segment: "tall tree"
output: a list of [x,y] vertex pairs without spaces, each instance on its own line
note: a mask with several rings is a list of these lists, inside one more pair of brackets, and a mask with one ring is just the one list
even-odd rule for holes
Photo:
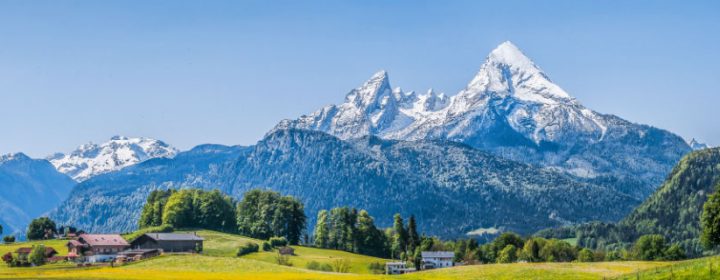
[[408,251],[413,252],[414,252],[416,247],[420,246],[420,237],[417,231],[417,227],[415,217],[414,215],[411,215],[408,221],[407,232],[407,245]]
[[169,197],[166,205],[163,211],[162,223],[172,225],[176,228],[189,227],[196,226],[193,205],[193,199],[194,195],[192,190],[180,190]]
[[139,227],[142,228],[153,226],[158,226],[162,224],[163,209],[168,199],[176,190],[168,189],[170,190],[157,190],[153,191],[149,194],[145,204],[142,210],[140,218],[138,222]]
[[715,192],[709,196],[703,207],[703,211],[701,215],[701,226],[702,228],[701,241],[706,249],[711,249],[720,245],[720,183],[715,188]]
[[292,244],[298,244],[304,228],[305,228],[306,218],[303,204],[295,198],[290,196],[282,196],[276,192],[255,189],[245,193],[242,200],[237,204],[237,226],[240,233],[254,238],[267,239],[274,236],[279,236],[284,237]]
[[397,254],[396,257],[398,257],[407,252],[407,246],[406,248],[408,238],[407,237],[407,231],[404,225],[403,219],[399,213],[394,215],[394,221],[393,228],[394,232],[393,251]]
[[314,240],[315,246],[322,248],[328,248],[329,231],[328,226],[328,214],[327,210],[320,210],[318,213],[317,220],[314,232]]

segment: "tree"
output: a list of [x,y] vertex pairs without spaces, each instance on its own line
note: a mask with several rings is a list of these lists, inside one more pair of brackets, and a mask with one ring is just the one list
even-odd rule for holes
[[594,259],[594,255],[592,251],[586,248],[583,248],[583,249],[579,251],[577,259],[580,262],[592,262]]
[[193,190],[180,190],[170,196],[162,212],[162,223],[171,225],[176,228],[191,227],[195,226],[194,219],[195,217],[193,209]]
[[57,231],[55,222],[47,217],[42,217],[32,220],[28,227],[27,234],[27,238],[30,240],[34,240],[47,239],[51,238]]
[[540,251],[547,241],[546,239],[539,237],[535,237],[527,240],[524,245],[523,250],[523,255],[525,259],[529,262],[539,262],[543,260],[540,255]]
[[318,212],[316,224],[314,231],[314,242],[316,247],[323,248],[328,248],[329,231],[328,226],[328,210],[321,210]]
[[420,237],[417,231],[417,227],[415,217],[414,215],[411,215],[408,221],[407,232],[407,247],[408,251],[414,251],[416,247],[420,246]]
[[15,236],[9,235],[8,235],[3,238],[4,243],[9,244],[15,242]]
[[665,260],[674,261],[681,260],[686,258],[685,250],[679,245],[677,244],[672,244],[664,253],[665,257],[664,258]]
[[361,210],[357,216],[357,220],[356,224],[357,234],[353,234],[356,236],[357,252],[362,254],[380,257],[386,257],[388,254],[385,237],[384,233],[375,226],[373,216],[372,218],[366,210]]
[[29,256],[28,257],[28,261],[33,264],[36,265],[41,265],[45,263],[45,246],[43,245],[37,245],[35,246],[34,246]]
[[653,260],[660,260],[664,259],[664,254],[667,247],[665,242],[665,238],[661,235],[654,234],[652,235],[644,235],[639,238],[634,245],[632,249],[632,252],[635,259],[648,261]]
[[282,196],[276,192],[255,189],[245,193],[242,200],[238,204],[236,210],[236,222],[239,233],[252,237],[262,239],[267,239],[274,236],[281,236],[287,238],[288,242],[294,245],[299,243],[306,224],[306,218],[303,204],[298,200],[291,196]]
[[564,241],[559,240],[555,239],[549,239],[545,244],[540,251],[540,256],[544,261],[551,262],[569,262],[575,260],[577,252],[570,244]]
[[516,261],[517,259],[517,248],[514,244],[509,244],[499,252],[497,260],[498,263],[512,263]]
[[155,226],[160,226],[162,223],[163,211],[166,204],[169,198],[172,194],[177,191],[170,189],[168,190],[157,190],[153,191],[149,194],[140,216],[138,223],[140,228],[150,227]]
[[701,215],[701,225],[702,229],[701,238],[701,242],[706,249],[711,249],[716,246],[720,245],[720,183],[714,188],[716,189],[715,193],[711,194],[703,206],[703,211]]
[[404,223],[402,218],[399,213],[394,215],[394,219],[393,230],[394,230],[393,251],[399,255],[406,252],[407,248],[406,246],[408,238],[407,235],[407,231],[405,227],[404,228]]

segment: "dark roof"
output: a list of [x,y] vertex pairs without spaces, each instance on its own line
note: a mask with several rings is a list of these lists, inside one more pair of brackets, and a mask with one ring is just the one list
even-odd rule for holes
[[159,252],[159,250],[157,249],[135,249],[131,250],[127,250],[119,253],[118,255],[124,255],[128,256],[133,255],[143,255],[149,253]]
[[196,241],[200,241],[204,240],[204,239],[194,234],[188,233],[146,233],[145,235],[154,240],[161,241],[159,240],[166,241],[189,241],[187,240]]

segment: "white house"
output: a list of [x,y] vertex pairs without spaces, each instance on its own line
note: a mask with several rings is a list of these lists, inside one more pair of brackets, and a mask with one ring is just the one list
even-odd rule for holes
[[421,252],[422,259],[423,269],[431,269],[438,268],[451,267],[455,264],[453,262],[454,256],[454,252],[446,251],[438,251],[434,252],[430,251]]
[[415,269],[413,268],[407,268],[405,262],[388,262],[385,264],[386,274],[392,275],[395,274],[402,274],[415,271]]

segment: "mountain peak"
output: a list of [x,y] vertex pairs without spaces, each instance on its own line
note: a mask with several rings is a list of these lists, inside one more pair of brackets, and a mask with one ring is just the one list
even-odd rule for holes
[[509,41],[505,41],[499,45],[489,54],[487,58],[488,62],[494,62],[498,64],[502,64],[507,65],[513,67],[529,70],[539,70],[531,60],[515,45]]
[[152,158],[167,157],[174,157],[178,150],[161,141],[144,137],[133,138],[121,136],[112,136],[108,142],[100,144],[85,144],[80,146],[73,152],[66,154],[58,153],[47,158],[56,168],[59,171],[68,175],[78,181],[83,181],[97,175],[117,170]]
[[388,74],[386,70],[380,70],[373,75],[361,86],[349,92],[346,97],[346,102],[353,103],[358,107],[362,108],[373,107],[387,95],[392,95],[392,90],[390,86]]
[[4,155],[0,155],[0,163],[4,163],[9,161],[18,160],[30,160],[31,158],[26,155],[25,154],[20,152],[21,153],[9,153]]
[[692,138],[688,143],[689,146],[694,150],[699,150],[709,148],[709,147],[706,143],[700,142],[694,138]]

